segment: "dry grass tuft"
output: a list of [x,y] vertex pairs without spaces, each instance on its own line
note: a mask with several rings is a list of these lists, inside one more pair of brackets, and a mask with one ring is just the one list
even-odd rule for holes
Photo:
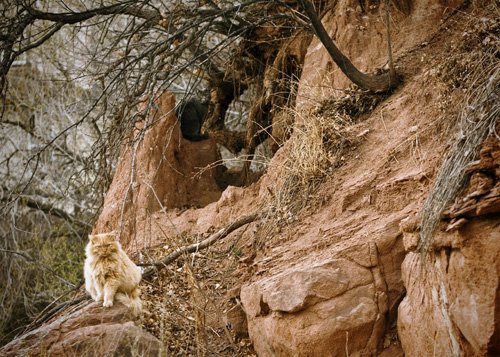
[[[495,125],[500,117],[500,69],[498,57],[500,45],[500,41],[496,35],[500,27],[500,20],[496,19],[475,18],[471,19],[472,24],[465,27],[475,29],[464,34],[468,38],[461,46],[460,51],[450,58],[446,70],[448,82],[452,85],[460,85],[465,91],[463,108],[459,114],[459,121],[458,130],[448,154],[439,170],[436,180],[424,204],[421,214],[421,227],[419,248],[422,253],[431,250],[433,234],[441,219],[442,213],[448,205],[452,203],[463,188],[467,180],[465,169],[468,164],[475,160],[480,145],[488,134],[494,132]],[[455,81],[449,73],[458,77]]]
[[309,113],[301,117],[300,124],[294,128],[294,134],[290,140],[290,150],[284,165],[284,176],[296,177],[295,181],[299,182],[301,190],[321,180],[335,168],[343,164],[345,151],[356,141],[351,129],[361,115],[372,111],[380,101],[386,97],[379,95],[374,95],[358,90],[348,90],[344,97],[326,100]]
[[322,107],[321,110],[316,111],[302,118],[302,123],[295,128],[294,133],[289,143],[289,152],[283,166],[285,175],[279,175],[288,181],[292,178],[303,189],[320,180],[329,173],[332,168],[341,164],[343,150],[351,143],[353,139],[347,129],[352,125],[352,120],[349,116],[340,114],[336,112],[331,112],[325,115]]
[[264,230],[267,225],[271,229],[281,222],[285,223],[293,220],[296,213],[307,205],[315,190],[332,171],[344,163],[349,151],[359,139],[355,136],[352,129],[362,114],[372,111],[385,96],[373,95],[357,90],[350,90],[342,97],[323,101],[319,106],[307,113],[302,114],[296,113],[296,122],[293,133],[287,144],[286,156],[276,176],[277,180],[271,200],[268,204],[270,206],[268,224],[263,225]]

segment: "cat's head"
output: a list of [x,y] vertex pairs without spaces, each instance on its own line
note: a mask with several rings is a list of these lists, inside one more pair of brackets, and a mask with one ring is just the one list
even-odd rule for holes
[[88,246],[90,253],[96,256],[101,256],[105,257],[116,253],[119,249],[119,243],[116,239],[116,235],[114,231],[109,233],[102,233],[93,235],[89,235],[89,246]]

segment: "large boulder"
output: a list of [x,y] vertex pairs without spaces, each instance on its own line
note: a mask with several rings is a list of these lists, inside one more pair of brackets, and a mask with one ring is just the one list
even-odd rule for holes
[[380,307],[375,297],[377,292],[370,269],[362,267],[344,259],[337,259],[314,266],[292,269],[270,279],[242,288],[241,296],[249,322],[249,331],[254,343],[254,347],[260,356],[316,356],[337,355],[347,349],[356,351],[363,350],[365,346],[375,350],[374,341],[369,341],[373,332],[378,333],[384,324],[383,317],[387,310],[385,291],[378,292],[383,301]]
[[381,342],[386,331],[394,317],[394,308],[402,293],[402,283],[398,277],[401,262],[403,258],[403,247],[398,226],[401,217],[393,217],[393,220],[372,231],[372,236],[368,239],[365,231],[347,243],[335,245],[329,252],[330,258],[326,259],[312,256],[300,264],[242,287],[240,297],[247,318],[249,334],[259,356],[320,356],[371,355],[381,349]]

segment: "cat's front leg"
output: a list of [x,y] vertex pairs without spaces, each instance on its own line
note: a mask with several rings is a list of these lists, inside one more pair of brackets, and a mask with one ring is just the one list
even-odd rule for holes
[[85,263],[84,270],[85,286],[86,290],[91,296],[94,301],[97,301],[98,291],[96,287],[96,282],[92,275],[91,268],[88,262],[86,261]]
[[97,302],[102,302],[103,300],[103,287],[95,282],[94,288],[95,292],[95,295],[94,300]]
[[99,291],[96,296],[95,301],[98,302],[102,302],[103,300],[103,296],[102,292]]
[[86,284],[86,290],[91,296],[94,301],[98,301],[97,298],[99,294],[98,293],[96,287],[95,289],[94,281],[91,280],[91,278],[87,278],[85,282]]
[[112,307],[114,298],[117,288],[118,287],[114,284],[110,283],[106,283],[104,287],[104,299],[103,306],[106,307]]

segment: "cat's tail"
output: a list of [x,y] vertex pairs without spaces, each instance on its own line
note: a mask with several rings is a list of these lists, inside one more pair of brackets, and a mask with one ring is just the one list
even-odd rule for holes
[[121,303],[128,307],[131,311],[134,316],[139,316],[142,311],[142,302],[139,296],[139,291],[140,290],[136,289],[129,295],[130,294],[121,293],[117,293],[115,297],[116,301]]

